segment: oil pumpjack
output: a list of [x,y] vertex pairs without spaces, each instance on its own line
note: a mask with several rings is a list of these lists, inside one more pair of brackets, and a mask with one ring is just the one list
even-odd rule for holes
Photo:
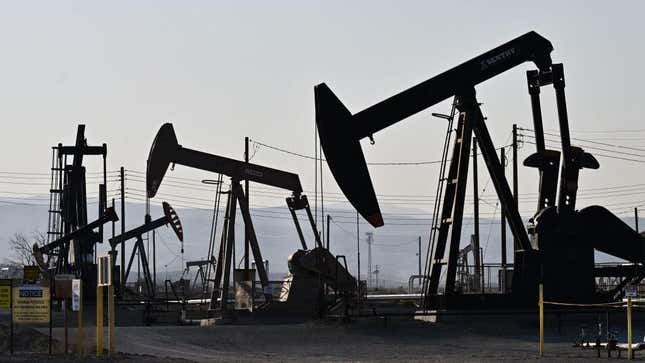
[[[424,287],[424,307],[455,307],[534,306],[539,283],[544,283],[545,298],[552,301],[575,302],[607,301],[615,298],[626,284],[640,281],[645,275],[642,268],[633,268],[645,264],[645,239],[604,207],[596,206],[575,210],[579,171],[584,168],[597,169],[600,165],[592,155],[571,144],[564,88],[564,72],[562,64],[553,63],[550,54],[554,48],[550,42],[535,32],[530,32],[354,114],[350,112],[325,83],[314,87],[317,128],[328,165],[340,189],[360,214],[373,226],[378,227],[384,223],[360,143],[361,138],[369,137],[373,142],[373,134],[425,109],[454,96],[454,104],[459,113],[453,151],[444,188],[442,210],[436,232],[438,237],[434,250],[429,250]],[[459,295],[455,288],[470,145],[474,133],[516,243],[515,249],[512,294],[508,296]],[[537,151],[523,162],[525,166],[537,168],[540,176],[538,210],[532,219],[529,238],[498,158],[476,95],[475,86],[526,62],[533,62],[538,69],[526,72],[531,100]],[[561,151],[545,149],[539,93],[541,86],[554,86],[561,141]],[[605,273],[594,264],[594,249],[633,262],[632,266],[616,271],[623,279],[617,288],[608,294],[597,292],[595,278]],[[446,270],[445,293],[439,294],[440,276]]]
[[125,271],[124,283],[127,282],[135,256],[138,256],[141,265],[143,269],[143,276],[144,288],[143,295],[148,299],[154,298],[156,287],[153,282],[154,278],[150,272],[148,259],[144,245],[142,235],[165,225],[170,225],[179,240],[183,242],[183,229],[179,218],[176,212],[167,202],[163,202],[162,205],[164,213],[162,217],[152,220],[149,215],[146,215],[146,219],[144,224],[109,239],[113,256],[113,261],[116,261],[116,246],[131,239],[136,238],[135,246],[132,250],[128,265]]
[[[148,198],[154,197],[170,164],[178,164],[229,176],[230,182],[224,224],[216,267],[210,306],[214,316],[229,318],[236,316],[229,306],[229,287],[232,279],[236,287],[235,295],[237,311],[252,310],[255,316],[293,316],[311,317],[342,306],[348,308],[348,302],[356,293],[356,281],[348,270],[343,256],[334,256],[323,246],[297,174],[186,148],[179,145],[172,124],[166,123],[158,131],[150,151],[146,176]],[[248,200],[240,183],[246,180],[287,190],[292,193],[286,200],[302,247],[289,257],[288,263],[290,274],[282,283],[283,292],[279,298],[274,298],[251,217]],[[232,253],[235,243],[235,228],[236,210],[238,205],[246,228],[249,232],[249,242],[262,290],[262,297],[255,304],[253,297],[255,270],[236,269],[231,280],[231,271],[234,267]],[[309,250],[295,211],[305,209],[315,240],[315,247]],[[327,286],[334,292],[333,297],[324,294]]]
[[[85,135],[85,125],[81,124],[77,128],[75,145],[64,145],[60,143],[52,148],[50,199],[47,241],[43,246],[33,245],[33,253],[42,270],[48,274],[72,274],[82,279],[87,298],[92,299],[96,289],[96,265],[94,260],[96,244],[103,242],[103,223],[119,220],[113,209],[107,208],[107,195],[106,191],[107,177],[106,167],[107,145],[94,146],[88,145]],[[83,163],[86,156],[102,156],[103,171],[99,177],[102,181],[98,188],[98,217],[96,221],[88,223],[86,169]],[[43,255],[47,255],[46,261]]]

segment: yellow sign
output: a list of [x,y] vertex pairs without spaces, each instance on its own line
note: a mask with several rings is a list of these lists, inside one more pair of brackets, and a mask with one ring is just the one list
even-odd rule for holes
[[2,279],[4,280],[0,280],[0,309],[9,309],[11,306],[11,280],[7,279],[7,280]]
[[13,320],[17,323],[47,323],[50,319],[50,291],[48,287],[35,286],[29,285],[24,285],[13,289]]
[[26,280],[31,281],[37,281],[40,275],[40,268],[37,266],[24,266],[23,269],[23,279]]

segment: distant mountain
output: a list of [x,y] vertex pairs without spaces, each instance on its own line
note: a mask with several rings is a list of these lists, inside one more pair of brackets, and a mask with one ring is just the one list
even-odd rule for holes
[[[379,269],[379,280],[389,286],[407,286],[408,276],[418,273],[418,236],[422,237],[422,263],[425,263],[431,217],[418,210],[394,210],[389,211],[397,215],[385,214],[385,227],[374,229],[360,219],[359,226],[361,265],[361,279],[367,279],[368,251],[365,232],[373,232],[372,259],[372,270]],[[184,269],[183,261],[207,259],[209,240],[213,210],[186,208],[178,208],[177,212],[184,227],[185,239],[183,257],[181,252],[181,245],[170,228],[161,227],[156,234],[157,278],[167,276],[176,279]],[[286,207],[257,208],[252,210],[254,227],[264,258],[269,260],[272,279],[277,279],[287,272],[287,258],[301,246],[292,220]],[[11,256],[7,241],[15,233],[47,232],[47,207],[42,199],[0,199],[0,250],[6,251],[0,255],[0,260]],[[333,205],[326,207],[325,213],[332,216],[330,227],[330,242],[332,253],[345,256],[351,273],[356,274],[357,262],[356,215],[354,211],[338,208]],[[481,246],[484,251],[485,262],[499,262],[501,254],[500,247],[500,228],[499,219],[484,219],[480,220]],[[126,230],[139,225],[144,221],[145,205],[136,203],[126,203]],[[244,226],[239,212],[236,218],[236,261],[240,262],[243,254],[243,244]],[[308,246],[314,246],[313,234],[302,210],[299,218]],[[469,242],[472,231],[472,219],[465,217],[462,232],[462,246]],[[153,220],[163,214],[158,202],[150,207]],[[222,225],[222,213],[220,212],[217,228],[215,250],[216,256]],[[597,261],[611,261],[616,259],[597,253]],[[88,220],[97,218],[93,203]],[[109,246],[105,242],[99,249],[99,254],[107,251]],[[106,228],[106,238],[111,236],[112,227],[108,224]],[[512,247],[512,237],[508,231],[508,240],[509,252]],[[118,234],[120,230],[120,222],[115,227]],[[127,259],[131,247],[129,243],[126,254]],[[513,253],[508,253],[510,263]],[[634,221],[625,219],[628,224]],[[120,216],[120,207],[116,211]]]

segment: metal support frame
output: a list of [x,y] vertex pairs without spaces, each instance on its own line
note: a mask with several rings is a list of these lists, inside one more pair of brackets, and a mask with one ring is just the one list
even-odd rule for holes
[[92,230],[106,223],[114,221],[118,221],[118,217],[115,212],[113,208],[107,208],[105,214],[96,220],[66,235],[61,238],[51,242],[45,245],[36,248],[40,253],[44,254],[48,254],[75,239],[77,239],[87,234],[92,232]]
[[302,230],[302,229],[298,220],[298,218],[295,212],[295,208],[292,205],[292,203],[289,203],[289,198],[287,198],[287,205],[295,225],[298,236],[302,246],[303,251],[308,249]]
[[473,130],[476,136],[484,159],[500,202],[506,213],[506,218],[514,238],[518,241],[520,248],[524,250],[532,250],[528,237],[518,210],[514,205],[514,198],[508,183],[501,170],[502,166],[499,160],[493,143],[485,123],[485,121],[475,97],[475,91],[473,88],[471,92],[461,97],[463,100],[462,104],[465,109],[471,109],[473,118],[472,123]]
[[[245,228],[244,257],[244,268],[249,270],[249,242],[250,238],[248,228]],[[249,150],[249,137],[245,137],[245,144],[244,161],[248,164],[250,159]],[[250,197],[249,192],[249,181],[245,179],[244,184],[244,190],[247,200],[247,202]]]
[[566,105],[564,73],[562,64],[553,64],[552,69],[552,78],[556,96],[556,101],[561,140],[563,161],[558,202],[558,208],[560,212],[574,212],[577,195],[579,171],[584,167],[594,168],[598,168],[598,162],[589,154],[583,152],[582,149],[571,146],[568,118]]
[[138,254],[139,260],[143,269],[143,276],[146,290],[145,292],[145,296],[152,299],[155,295],[154,287],[151,274],[149,269],[148,260],[143,243],[142,235],[138,235],[133,249],[131,254],[127,268],[125,271],[125,281],[123,281],[124,286],[129,275],[135,256],[138,250]]
[[231,195],[231,201],[228,212],[229,214],[228,220],[226,226],[227,231],[225,241],[223,238],[222,243],[225,243],[224,263],[223,268],[221,292],[221,301],[220,308],[224,315],[228,310],[228,300],[232,261],[232,252],[234,248],[235,234],[236,206],[236,198],[234,192]]
[[[228,310],[227,303],[229,294],[228,290],[231,278],[231,270],[233,265],[232,256],[235,245],[235,224],[237,205],[239,203],[240,210],[244,223],[245,231],[248,231],[249,243],[266,302],[272,301],[272,294],[270,289],[268,275],[264,265],[262,256],[250,213],[246,197],[239,180],[231,179],[231,190],[227,193],[229,194],[224,221],[224,225],[216,269],[210,308],[215,310],[218,306],[224,315]],[[221,304],[217,304],[218,298],[221,298]]]
[[[501,290],[504,294],[507,290],[507,281],[506,277],[507,269],[507,249],[506,226],[506,220],[505,215],[506,211],[502,205],[501,212],[500,228],[501,250],[501,263],[502,267],[501,286]],[[500,151],[501,171],[505,177],[505,168],[506,158],[505,149],[503,146]]]
[[197,271],[193,280],[192,286],[193,290],[197,285],[198,278],[201,278],[201,287],[203,292],[205,292],[207,288],[208,284],[207,274],[204,270],[204,266],[207,266],[207,269],[211,267],[215,267],[216,263],[217,263],[213,255],[209,260],[203,260],[187,261],[185,265],[186,266],[183,274],[190,273],[190,267],[197,267]]
[[[250,213],[247,200],[239,181],[235,180],[231,180],[231,186],[233,194],[233,205],[230,211],[232,213],[236,212],[235,211],[234,201],[239,201],[241,213],[244,221],[245,227],[248,231],[249,235],[249,240],[251,251],[253,256],[260,281],[262,286],[266,301],[272,301],[272,293],[268,290],[269,286],[269,279],[265,267]],[[234,214],[230,216],[229,224],[234,223],[235,218]],[[234,233],[229,236],[234,244]],[[230,248],[235,248],[232,244]],[[229,229],[230,232],[233,229]]]
[[218,308],[218,299],[222,297],[222,293],[223,291],[221,285],[222,275],[224,271],[223,262],[225,260],[226,252],[226,245],[230,212],[232,201],[232,194],[229,190],[228,192],[221,192],[228,194],[227,202],[225,210],[224,220],[220,243],[220,246],[218,254],[217,263],[215,267],[214,285],[211,295],[210,309],[212,310]]
[[473,161],[473,199],[474,197],[473,206],[474,217],[473,226],[473,234],[471,242],[473,246],[473,256],[475,268],[475,277],[477,280],[476,286],[478,286],[483,294],[484,289],[483,276],[480,248],[479,203],[478,165],[478,160],[477,142],[476,137],[473,137],[472,143]]
[[[445,294],[454,294],[454,290],[463,212],[471,135],[471,129],[475,134],[490,175],[514,237],[523,250],[532,250],[518,210],[515,206],[514,198],[503,172],[501,164],[491,139],[473,89],[459,95],[457,107],[460,112],[458,128],[450,166],[448,174],[448,181],[444,198],[439,234],[432,259],[430,276],[425,295],[437,295],[442,266],[447,265],[446,284]],[[449,231],[451,236],[449,257],[447,262],[443,261]]]
[[537,70],[527,71],[527,81],[529,93],[531,100],[532,111],[536,148],[536,153],[528,157],[524,162],[525,166],[537,168],[539,171],[539,185],[537,209],[538,212],[544,208],[554,206],[556,202],[556,198],[560,161],[560,152],[555,150],[545,149],[543,125],[540,100],[540,86],[551,82],[550,73],[539,73]]
[[[296,195],[286,198],[286,202],[295,224],[299,237],[304,250],[308,250],[300,224],[295,211],[304,209],[306,211],[307,217],[313,232],[315,241],[317,247],[323,247],[322,241],[314,220],[308,201],[307,197],[303,195],[294,196]],[[327,223],[329,224],[329,219]]]
[[[437,294],[442,268],[447,264],[446,294],[454,293],[454,289],[462,221],[468,163],[472,133],[471,123],[467,120],[466,113],[462,113],[459,117],[456,137],[453,148],[453,154],[448,172],[446,188],[436,244],[432,260],[430,277],[427,286],[428,294]],[[449,260],[445,263],[444,258],[449,233],[451,237],[449,251]]]
[[[109,242],[111,246],[111,253],[114,257],[113,262],[116,260],[117,248],[118,245],[124,246],[125,242],[131,239],[136,238],[127,267],[121,266],[123,279],[120,284],[124,288],[128,278],[137,250],[139,255],[138,264],[139,268],[143,266],[144,281],[146,285],[146,291],[145,295],[150,298],[154,297],[155,293],[155,280],[154,275],[150,273],[149,263],[143,242],[142,236],[147,233],[165,225],[170,224],[175,232],[179,240],[183,242],[183,229],[180,221],[176,213],[168,203],[163,202],[164,216],[153,220],[150,219],[150,215],[146,215],[145,223],[138,227],[132,229],[117,236],[110,238]],[[138,272],[137,276],[141,276]]]
[[[531,101],[537,152],[526,159],[524,165],[538,168],[540,172],[540,185],[538,205],[538,210],[555,205],[556,195],[558,188],[558,173],[560,176],[558,203],[558,209],[562,212],[574,212],[577,195],[579,170],[583,168],[597,169],[600,165],[591,154],[585,153],[581,148],[571,146],[565,92],[565,83],[563,66],[560,62],[552,65],[550,72],[527,71],[527,82]],[[550,84],[554,86],[562,150],[562,170],[559,174],[560,152],[546,149],[545,144],[540,102],[540,87]]]

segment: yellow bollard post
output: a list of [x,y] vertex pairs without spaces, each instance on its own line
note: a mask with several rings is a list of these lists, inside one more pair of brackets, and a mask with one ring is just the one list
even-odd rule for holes
[[539,331],[540,336],[539,351],[539,356],[543,358],[544,352],[544,305],[543,290],[543,286],[541,283],[539,286],[539,327],[540,333]]
[[115,352],[115,336],[114,332],[115,322],[115,316],[114,293],[114,286],[109,284],[108,289],[108,337],[109,341],[108,354],[111,358]]
[[627,336],[628,354],[628,358],[630,361],[633,357],[632,342],[632,315],[631,317],[632,304],[631,297],[627,297]]
[[96,307],[96,341],[97,357],[103,357],[103,289],[100,285],[98,288],[97,286]]
[[79,303],[78,320],[77,343],[77,350],[80,357],[83,357],[84,353],[84,346],[83,323],[83,299],[82,282],[79,286]]

